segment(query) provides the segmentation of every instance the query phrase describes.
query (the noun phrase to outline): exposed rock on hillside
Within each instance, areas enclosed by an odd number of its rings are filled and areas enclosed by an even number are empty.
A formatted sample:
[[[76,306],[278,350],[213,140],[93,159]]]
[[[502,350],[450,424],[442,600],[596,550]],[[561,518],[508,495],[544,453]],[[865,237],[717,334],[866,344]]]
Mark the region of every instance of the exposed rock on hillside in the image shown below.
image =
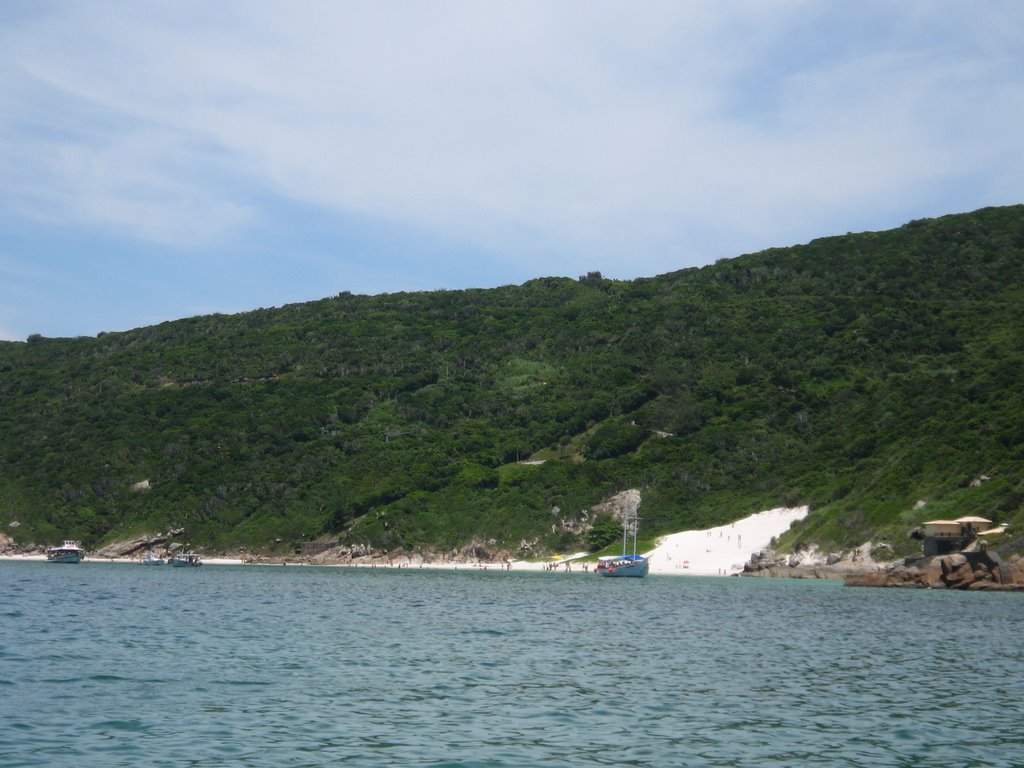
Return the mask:
[[[620,520],[635,517],[641,503],[641,495],[638,489],[630,489],[619,493],[598,504],[592,506],[591,511],[595,514],[608,513],[615,519]]]
[[[431,563],[502,563],[513,559],[509,550],[497,548],[495,539],[486,540],[474,539],[463,547],[445,552],[426,551],[420,552],[409,552],[402,549],[398,549],[388,552],[360,544],[350,545],[340,544],[327,548],[305,552],[296,560],[321,565],[371,565],[412,566]],[[251,558],[250,562],[276,561],[281,558]]]
[[[141,553],[146,550],[158,548],[166,544],[172,537],[183,535],[185,528],[178,528],[153,536],[143,536],[111,543],[93,553],[94,557],[107,558],[113,558],[130,557]]]

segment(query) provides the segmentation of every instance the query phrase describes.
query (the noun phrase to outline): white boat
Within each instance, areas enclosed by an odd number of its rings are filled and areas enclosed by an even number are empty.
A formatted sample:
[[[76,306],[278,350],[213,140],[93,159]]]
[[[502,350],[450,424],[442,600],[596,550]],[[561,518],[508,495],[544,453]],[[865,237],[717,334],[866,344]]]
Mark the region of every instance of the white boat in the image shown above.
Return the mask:
[[[608,577],[645,577],[649,570],[649,558],[636,553],[636,542],[639,519],[635,513],[630,517],[623,517],[623,537],[622,554],[599,557],[595,573]],[[627,544],[630,532],[632,536],[632,553],[627,553]]]
[[[47,548],[46,553],[47,561],[55,563],[78,563],[85,559],[85,552],[77,541],[71,540],[64,540],[61,546],[52,546]]]
[[[165,564],[165,560],[156,555],[152,550],[148,550],[142,558],[142,564],[146,566],[161,566]]]
[[[170,561],[171,567],[198,567],[202,565],[201,557],[197,554],[193,553],[180,553],[173,556]]]

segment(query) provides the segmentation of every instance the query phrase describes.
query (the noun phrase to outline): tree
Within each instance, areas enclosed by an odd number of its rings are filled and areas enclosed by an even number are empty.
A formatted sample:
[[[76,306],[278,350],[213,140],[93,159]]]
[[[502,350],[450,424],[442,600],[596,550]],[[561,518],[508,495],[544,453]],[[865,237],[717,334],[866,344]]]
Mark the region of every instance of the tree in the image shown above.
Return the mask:
[[[623,526],[608,513],[597,517],[586,535],[587,544],[591,552],[598,551],[621,539],[623,535]]]

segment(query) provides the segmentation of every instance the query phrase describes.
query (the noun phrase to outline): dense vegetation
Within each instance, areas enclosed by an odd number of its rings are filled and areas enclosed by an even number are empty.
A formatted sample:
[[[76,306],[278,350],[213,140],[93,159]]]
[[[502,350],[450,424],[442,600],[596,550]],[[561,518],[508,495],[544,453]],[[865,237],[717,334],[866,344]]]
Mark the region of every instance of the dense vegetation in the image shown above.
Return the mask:
[[[546,278],[496,289],[365,296],[344,293],[320,301],[235,315],[198,317],[97,337],[0,343],[0,528],[24,544],[76,536],[90,543],[182,525],[192,543],[209,549],[288,548],[320,537],[385,548],[451,549],[475,540],[519,552],[574,548],[587,541],[583,510],[625,488],[641,489],[645,534],[712,526],[773,506],[810,504],[813,514],[786,539],[846,548],[870,539],[910,548],[906,532],[921,520],[972,513],[1021,525],[1024,470],[1024,205],[910,223],[898,230],[827,238],[648,279],[611,281],[594,272],[578,279]]]

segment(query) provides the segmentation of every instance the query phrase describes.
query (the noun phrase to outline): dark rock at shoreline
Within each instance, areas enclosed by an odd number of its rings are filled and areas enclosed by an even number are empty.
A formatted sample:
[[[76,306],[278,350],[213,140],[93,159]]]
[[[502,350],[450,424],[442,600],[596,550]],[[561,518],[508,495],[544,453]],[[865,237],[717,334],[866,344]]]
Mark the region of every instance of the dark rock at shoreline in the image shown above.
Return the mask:
[[[17,546],[14,540],[0,531],[0,554],[10,554],[17,551]]]
[[[850,552],[821,554],[813,550],[799,549],[791,554],[778,554],[768,547],[751,555],[750,560],[744,566],[742,575],[747,576],[768,578],[829,579],[844,579],[852,575],[871,575],[884,570],[884,564],[877,562],[870,556],[871,546],[866,545]]]
[[[974,590],[1024,591],[1024,560],[1015,555],[1008,563],[1004,563],[996,556],[985,551],[974,552],[961,552],[932,557],[909,558],[901,564],[873,573],[850,574],[844,579],[846,586],[862,586]]]

